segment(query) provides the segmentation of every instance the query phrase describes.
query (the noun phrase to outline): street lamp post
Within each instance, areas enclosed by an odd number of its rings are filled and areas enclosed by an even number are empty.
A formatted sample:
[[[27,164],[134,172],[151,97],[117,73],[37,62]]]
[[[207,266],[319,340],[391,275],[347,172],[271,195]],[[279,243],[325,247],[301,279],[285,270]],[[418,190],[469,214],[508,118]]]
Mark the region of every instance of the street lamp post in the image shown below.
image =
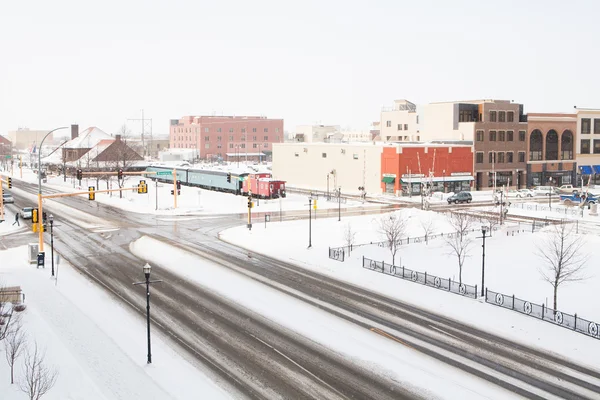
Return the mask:
[[[338,192],[338,222],[342,221],[341,220],[341,187],[339,187]]]
[[[549,190],[548,198],[549,202],[549,207],[551,210],[551,205],[552,187],[552,177],[549,177],[549,183],[550,181]]]
[[[488,228],[486,225],[482,225],[481,229],[482,233],[483,244],[482,245],[482,276],[481,293],[481,297],[485,296],[484,295],[485,273],[485,243],[486,235]]]
[[[132,284],[135,285],[146,284],[146,295],[147,327],[147,345],[148,349],[147,358],[147,362],[148,364],[152,363],[151,349],[150,316],[150,284],[162,282],[162,280],[155,280],[151,281],[150,278],[151,266],[147,263],[143,266],[143,270],[145,277],[145,282],[136,282]]]
[[[43,214],[42,205],[42,197],[41,174],[41,153],[43,144],[46,138],[52,133],[58,130],[64,129],[68,129],[68,127],[60,127],[50,131],[45,135],[40,143],[38,154],[38,215],[41,217],[38,220],[38,227],[39,237],[38,235],[39,243],[39,252],[43,254],[43,232],[42,228],[43,224],[43,218],[41,218]]]
[[[55,276],[54,267],[54,257],[53,238],[53,216],[51,213],[49,216],[50,227],[51,239],[51,275],[54,276]]]

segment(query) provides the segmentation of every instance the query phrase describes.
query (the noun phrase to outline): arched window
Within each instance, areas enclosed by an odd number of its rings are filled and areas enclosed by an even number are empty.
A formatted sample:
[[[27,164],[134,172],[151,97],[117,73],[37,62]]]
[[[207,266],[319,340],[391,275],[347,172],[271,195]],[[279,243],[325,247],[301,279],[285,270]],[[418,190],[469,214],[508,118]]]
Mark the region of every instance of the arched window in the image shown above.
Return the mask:
[[[543,146],[542,139],[543,141],[541,130],[536,129],[531,132],[530,137],[530,161],[537,161],[542,160],[542,152]]]
[[[566,130],[562,133],[561,140],[561,160],[573,160],[573,134],[570,130]]]
[[[547,132],[546,139],[546,155],[545,160],[558,160],[558,133],[552,129]]]

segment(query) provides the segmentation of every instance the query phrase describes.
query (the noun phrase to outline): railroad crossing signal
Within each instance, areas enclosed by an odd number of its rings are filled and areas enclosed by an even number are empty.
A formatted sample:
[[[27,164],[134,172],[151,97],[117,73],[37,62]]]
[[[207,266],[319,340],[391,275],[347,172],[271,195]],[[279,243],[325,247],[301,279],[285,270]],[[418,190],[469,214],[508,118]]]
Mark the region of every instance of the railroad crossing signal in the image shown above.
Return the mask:
[[[178,192],[179,195],[179,191],[181,188],[181,181],[179,180],[176,181],[176,185]]]
[[[95,201],[95,187],[93,186],[89,186],[91,187],[88,187],[89,194],[88,195],[89,200],[93,201],[94,199]]]
[[[227,176],[227,182],[230,183],[231,183],[231,173],[228,173]]]
[[[118,180],[122,180],[123,178],[123,169],[119,168],[117,172]]]
[[[8,189],[11,189],[12,187],[12,178],[10,177],[7,178]]]
[[[248,207],[249,209],[253,208],[253,206],[252,197],[250,196],[248,196]]]
[[[83,176],[82,175],[82,171],[83,170],[79,169],[77,171],[77,180],[81,181]]]
[[[171,195],[174,195],[174,190],[171,190]],[[177,192],[177,193],[179,196],[181,192],[180,191],[179,189]]]

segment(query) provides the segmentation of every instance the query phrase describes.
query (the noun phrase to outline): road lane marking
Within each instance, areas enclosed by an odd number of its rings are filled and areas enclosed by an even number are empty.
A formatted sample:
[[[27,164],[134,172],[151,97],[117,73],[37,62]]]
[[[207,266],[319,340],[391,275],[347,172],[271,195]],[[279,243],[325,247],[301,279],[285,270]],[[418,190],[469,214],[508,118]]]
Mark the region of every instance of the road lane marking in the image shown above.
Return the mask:
[[[371,331],[380,335],[388,338],[402,344],[407,347],[414,349],[414,348],[403,341],[377,328],[370,328],[370,332]]]
[[[435,327],[431,325],[429,325],[429,327],[439,332],[449,336],[457,340],[461,340],[461,341],[463,340],[447,332]]]

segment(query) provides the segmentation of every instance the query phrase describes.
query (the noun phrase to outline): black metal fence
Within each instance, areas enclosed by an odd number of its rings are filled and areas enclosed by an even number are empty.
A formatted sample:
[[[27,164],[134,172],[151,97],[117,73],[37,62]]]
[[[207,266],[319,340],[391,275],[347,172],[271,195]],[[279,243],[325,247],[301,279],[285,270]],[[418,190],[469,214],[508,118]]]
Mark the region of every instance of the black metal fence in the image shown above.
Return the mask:
[[[399,267],[380,261],[370,259],[363,256],[362,266],[367,269],[400,278],[457,294],[472,298],[477,298],[477,285],[474,286],[456,282],[449,278],[443,278],[423,272],[413,270],[403,267]]]
[[[595,338],[600,339],[599,332],[599,324],[579,317],[576,314],[572,315],[546,307],[543,303],[541,305],[520,299],[512,295],[512,296],[493,291],[486,288],[485,295],[485,301],[489,303],[552,323]]]
[[[349,256],[351,248],[349,250],[347,246],[342,247],[334,248],[329,247],[329,258],[332,259],[339,261],[344,262],[346,257],[346,253],[347,251]]]

